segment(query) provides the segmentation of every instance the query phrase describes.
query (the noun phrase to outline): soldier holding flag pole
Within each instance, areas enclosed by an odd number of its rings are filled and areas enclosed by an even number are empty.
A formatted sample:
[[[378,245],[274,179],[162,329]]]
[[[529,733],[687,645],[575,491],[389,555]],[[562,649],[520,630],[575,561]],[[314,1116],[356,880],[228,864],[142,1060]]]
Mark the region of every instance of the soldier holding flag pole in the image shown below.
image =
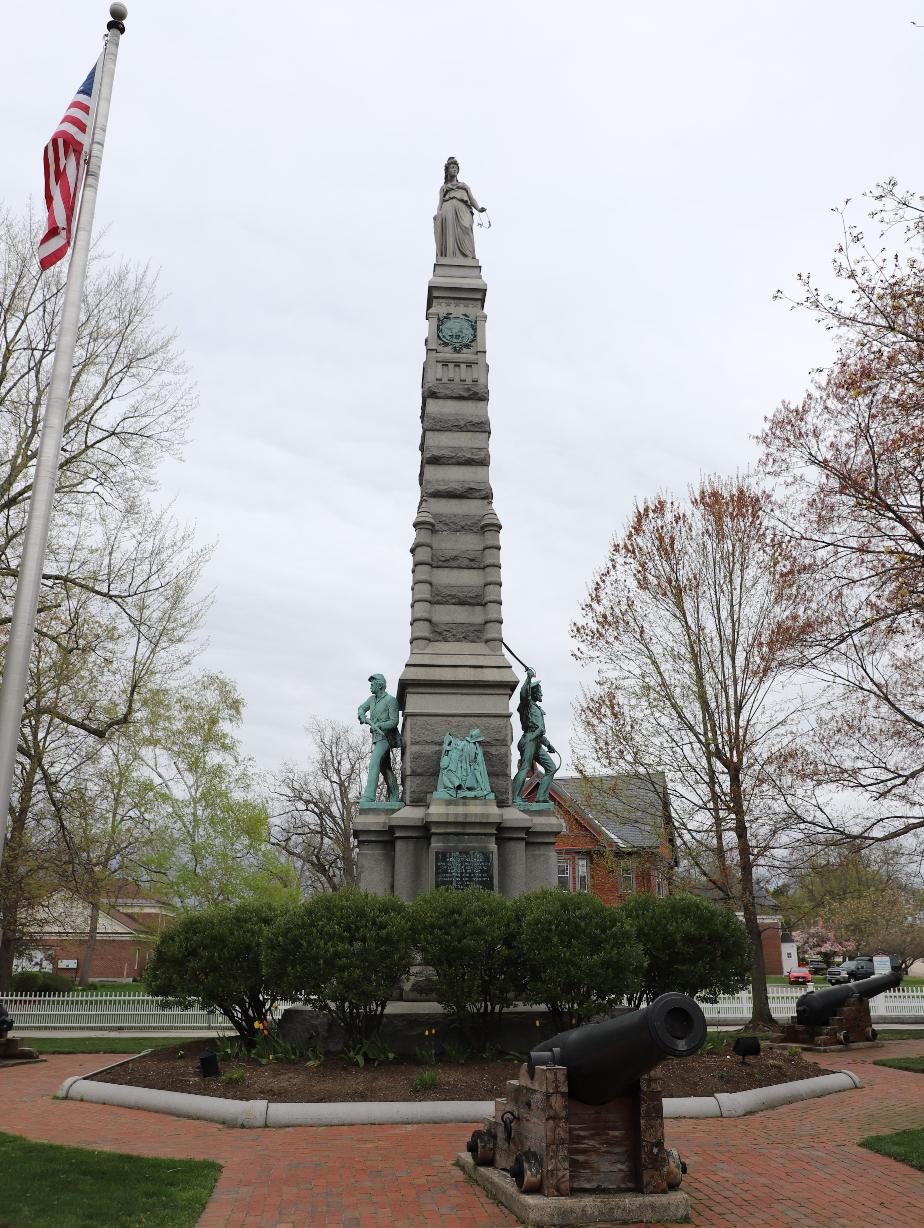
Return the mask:
[[[71,227],[88,142],[89,150],[62,306],[61,318],[41,434],[9,636],[0,686],[0,860],[5,843],[19,732],[22,719],[36,617],[62,443],[102,156],[119,43],[128,9],[123,3],[112,3],[105,52],[71,104],[45,151],[45,195],[48,208],[48,230],[39,247],[40,266],[45,270],[64,257],[70,245]]]

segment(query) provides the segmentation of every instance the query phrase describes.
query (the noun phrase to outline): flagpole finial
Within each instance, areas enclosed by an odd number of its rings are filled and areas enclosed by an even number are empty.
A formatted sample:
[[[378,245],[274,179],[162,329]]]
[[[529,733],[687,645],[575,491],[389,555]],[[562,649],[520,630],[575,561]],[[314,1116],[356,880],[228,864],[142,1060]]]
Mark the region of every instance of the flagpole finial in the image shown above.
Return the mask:
[[[110,17],[116,22],[123,23],[127,16],[127,7],[124,3],[115,2],[110,5]]]

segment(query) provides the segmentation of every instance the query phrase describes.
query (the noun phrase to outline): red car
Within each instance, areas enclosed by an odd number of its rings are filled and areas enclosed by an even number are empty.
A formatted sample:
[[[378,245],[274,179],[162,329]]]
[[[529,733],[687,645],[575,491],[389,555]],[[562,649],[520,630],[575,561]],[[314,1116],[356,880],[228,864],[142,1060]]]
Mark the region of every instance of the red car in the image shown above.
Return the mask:
[[[813,979],[811,970],[807,967],[798,967],[789,970],[787,977],[789,984],[811,984]]]

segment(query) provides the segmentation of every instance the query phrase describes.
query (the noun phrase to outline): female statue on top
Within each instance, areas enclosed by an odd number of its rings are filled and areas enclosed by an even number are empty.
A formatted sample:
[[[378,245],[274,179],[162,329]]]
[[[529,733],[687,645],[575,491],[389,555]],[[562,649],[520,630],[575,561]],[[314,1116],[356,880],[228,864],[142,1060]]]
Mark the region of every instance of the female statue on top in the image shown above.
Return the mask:
[[[473,231],[473,210],[484,214],[485,208],[479,205],[468,185],[458,179],[459,165],[455,157],[449,157],[444,168],[444,182],[440,189],[438,208],[433,220],[437,257],[476,258]]]

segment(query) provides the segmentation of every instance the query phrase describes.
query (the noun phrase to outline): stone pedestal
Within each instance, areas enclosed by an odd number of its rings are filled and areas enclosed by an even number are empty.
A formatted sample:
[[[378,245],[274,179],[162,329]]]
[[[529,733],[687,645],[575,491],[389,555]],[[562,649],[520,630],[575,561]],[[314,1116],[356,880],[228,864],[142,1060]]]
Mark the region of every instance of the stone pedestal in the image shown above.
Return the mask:
[[[366,809],[359,812],[354,828],[358,843],[359,886],[377,894],[394,894],[409,901],[424,892],[439,887],[465,888],[472,885],[498,891],[511,898],[525,891],[555,884],[557,873],[554,843],[561,824],[553,817],[526,817],[518,808],[475,799],[457,800],[432,800],[424,807],[409,806],[389,812]]]
[[[486,866],[490,863],[493,888],[509,896],[557,883],[554,840],[561,827],[549,808],[522,810],[511,805],[511,697],[519,681],[502,649],[501,523],[494,509],[490,475],[488,392],[484,303],[487,289],[477,259],[439,258],[428,286],[426,351],[422,380],[420,502],[414,524],[410,653],[396,691],[402,715],[402,786],[405,808],[387,816],[365,809],[358,819],[360,882],[375,891],[392,891],[407,900],[441,882],[486,884]],[[494,799],[434,800],[444,735],[465,738],[475,726],[481,731],[485,763]],[[389,837],[394,845],[391,861],[381,845]]]

